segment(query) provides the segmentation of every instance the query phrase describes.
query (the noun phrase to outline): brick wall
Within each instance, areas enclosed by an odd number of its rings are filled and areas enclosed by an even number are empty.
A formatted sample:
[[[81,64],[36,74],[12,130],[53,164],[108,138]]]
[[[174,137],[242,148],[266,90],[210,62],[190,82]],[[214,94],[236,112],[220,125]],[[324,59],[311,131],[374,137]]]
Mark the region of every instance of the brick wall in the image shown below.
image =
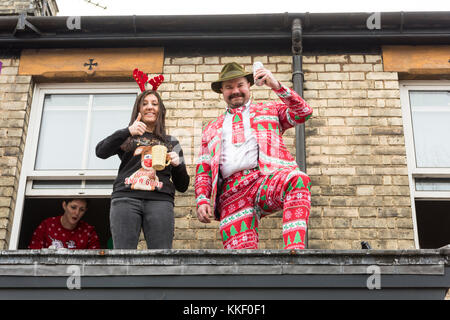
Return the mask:
[[[302,59],[305,74],[304,97],[314,107],[314,116],[306,123],[307,173],[312,177],[312,209],[310,217],[309,248],[348,249],[359,249],[361,240],[369,241],[373,248],[393,249],[414,248],[414,243],[404,141],[397,74],[384,71],[380,55],[324,55],[320,56],[306,56]],[[201,126],[221,114],[226,106],[221,97],[210,89],[210,82],[216,80],[223,64],[232,61],[240,63],[250,72],[253,61],[261,61],[285,85],[292,87],[291,76],[291,56],[253,56],[237,57],[166,57],[164,65],[165,82],[160,89],[168,109],[167,124],[170,133],[177,137],[182,144],[192,181],[191,186],[185,194],[177,194],[175,202],[176,226],[174,248],[222,248],[218,230],[218,223],[204,224],[197,221],[193,188],[194,164],[200,142]],[[282,248],[281,231],[281,212],[262,219],[260,227],[260,248]],[[251,91],[255,102],[279,98],[268,89],[254,86]],[[293,155],[295,155],[295,130],[290,128],[284,135],[285,142]],[[145,244],[141,242],[139,247],[144,248]]]
[[[195,163],[201,142],[201,133],[203,125],[219,116],[225,109],[226,105],[221,96],[210,89],[211,82],[216,80],[223,65],[228,62],[235,61],[244,66],[246,70],[251,71],[253,62],[260,61],[285,85],[292,87],[291,76],[291,56],[248,56],[242,57],[230,56],[212,57],[166,57],[164,64],[164,71],[165,81],[160,88],[165,105],[168,110],[166,123],[169,133],[179,139],[188,165],[188,171],[191,176],[191,185],[187,192],[183,194],[177,193],[175,200],[175,227],[174,248],[223,248],[218,231],[218,221],[207,224],[200,223],[197,218],[196,213],[194,190]],[[278,213],[261,220],[259,228],[260,236],[260,248],[282,248],[281,227],[281,214]],[[261,87],[252,86],[252,95],[255,102],[279,99],[272,91]],[[285,140],[294,155],[295,132],[292,128],[285,133]],[[139,248],[145,248],[145,243],[142,236]]]
[[[2,64],[0,75],[0,249],[6,249],[8,245],[9,234],[11,230],[19,177],[23,154],[29,115],[29,111],[33,87],[31,77],[18,75],[19,58],[19,54],[13,54],[0,52],[0,60]],[[44,0],[2,0],[0,3],[0,15],[16,15],[22,13],[29,15],[40,16],[43,10]],[[47,8],[50,15],[57,15],[58,8],[55,0],[47,0]]]
[[[314,108],[313,117],[306,123],[307,172],[312,179],[312,209],[310,217],[309,247],[325,249],[358,249],[362,240],[369,241],[373,248],[388,249],[414,248],[413,231],[397,74],[384,71],[380,55],[319,55],[304,57],[305,87],[304,97]],[[218,222],[203,224],[197,221],[193,187],[195,162],[200,144],[202,126],[222,113],[226,107],[221,96],[210,89],[210,82],[216,79],[224,63],[235,61],[243,65],[249,72],[254,61],[262,61],[284,85],[291,87],[291,56],[276,55],[264,56],[249,55],[242,57],[230,56],[166,57],[163,70],[166,80],[160,89],[168,111],[167,122],[169,132],[181,141],[191,178],[191,185],[187,192],[176,196],[174,248],[222,248],[218,232]],[[0,57],[3,64],[0,79],[0,249],[6,249],[11,228],[26,133],[33,85],[31,78],[17,75],[19,62],[17,57]],[[260,229],[260,248],[282,249],[281,230],[281,213],[276,213],[261,220]],[[253,86],[251,91],[255,102],[279,99],[270,89]],[[291,152],[295,156],[295,129],[290,129],[284,134],[284,139]],[[145,242],[141,241],[138,248],[145,248]]]
[[[307,155],[308,171],[313,183],[312,192],[313,206],[310,218],[310,248],[356,249],[360,247],[360,240],[367,240],[373,248],[394,249],[414,248],[412,215],[407,173],[407,167],[397,73],[384,72],[380,55],[335,55],[333,56],[312,56],[304,57],[305,85],[305,98],[315,109],[314,117],[307,124]]]
[[[0,60],[3,64],[0,76],[0,249],[6,249],[10,231],[11,231],[21,165],[23,155],[29,116],[32,92],[32,82],[30,76],[18,76],[19,57],[3,58],[0,55]]]
[[[22,13],[27,13],[27,15],[39,16],[43,15],[42,12],[45,5],[44,0],[2,0],[0,3],[0,15],[14,15]],[[58,11],[58,6],[57,8],[56,0],[45,0],[47,4],[48,12],[49,10],[50,15],[56,15]]]

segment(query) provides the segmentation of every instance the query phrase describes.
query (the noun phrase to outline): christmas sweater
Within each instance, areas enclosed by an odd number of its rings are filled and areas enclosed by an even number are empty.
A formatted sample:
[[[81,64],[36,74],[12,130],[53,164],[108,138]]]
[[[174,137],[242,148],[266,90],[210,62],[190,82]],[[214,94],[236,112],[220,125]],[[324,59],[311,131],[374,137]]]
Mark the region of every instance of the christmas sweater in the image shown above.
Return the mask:
[[[288,129],[305,122],[312,114],[312,109],[294,90],[281,86],[279,90],[274,90],[281,100],[264,103],[250,104],[250,124],[252,133],[256,138],[258,145],[258,168],[264,175],[268,175],[277,170],[285,168],[298,169],[297,163],[283,142],[282,135]],[[225,112],[215,120],[208,123],[203,129],[201,147],[196,167],[195,186],[195,192],[197,207],[203,204],[210,204],[212,199],[213,212],[215,212],[218,187],[220,157],[222,149],[222,128]]]
[[[77,249],[100,249],[100,242],[94,227],[81,220],[75,229],[69,230],[64,228],[61,223],[61,216],[51,217],[43,221],[34,232],[29,245],[29,249],[38,249],[47,248],[51,246],[56,249],[60,248]]]
[[[167,142],[164,143],[151,133],[147,132],[140,136],[133,136],[126,152],[121,149],[121,145],[131,136],[128,127],[115,132],[111,135],[98,143],[96,147],[96,153],[99,158],[105,159],[114,155],[118,155],[121,160],[117,176],[115,180],[112,194],[110,198],[127,197],[150,200],[166,200],[173,203],[176,190],[180,192],[185,192],[189,185],[190,180],[183,157],[183,152],[177,139],[171,136],[167,136]],[[156,171],[152,167],[151,149],[153,145],[161,145],[165,145],[169,152],[173,151],[178,153],[180,160],[180,164],[176,167],[169,165],[160,171]]]

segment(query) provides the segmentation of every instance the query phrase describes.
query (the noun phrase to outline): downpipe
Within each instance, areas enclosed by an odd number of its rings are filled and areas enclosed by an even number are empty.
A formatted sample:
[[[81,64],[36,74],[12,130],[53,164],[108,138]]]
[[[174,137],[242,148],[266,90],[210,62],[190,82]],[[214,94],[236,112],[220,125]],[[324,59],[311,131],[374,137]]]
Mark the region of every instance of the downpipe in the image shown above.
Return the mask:
[[[292,75],[293,89],[303,98],[303,87],[304,75],[302,69],[302,27],[300,19],[297,18],[292,21],[292,57],[293,73]],[[302,172],[306,173],[306,156],[305,133],[305,124],[301,124],[296,126],[295,125],[296,147],[296,162]],[[304,241],[305,243],[305,248],[308,248],[308,232],[309,228],[307,228]]]

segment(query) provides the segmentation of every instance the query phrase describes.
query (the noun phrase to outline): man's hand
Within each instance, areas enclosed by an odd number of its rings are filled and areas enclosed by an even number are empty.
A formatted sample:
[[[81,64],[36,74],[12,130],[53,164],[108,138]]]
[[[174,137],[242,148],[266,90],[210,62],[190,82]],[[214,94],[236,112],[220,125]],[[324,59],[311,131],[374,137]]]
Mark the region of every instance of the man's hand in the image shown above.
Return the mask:
[[[131,135],[133,136],[142,135],[144,134],[147,128],[146,124],[145,123],[140,121],[142,117],[141,113],[139,113],[136,119],[130,127],[128,127],[129,130]]]
[[[256,79],[261,79],[258,81],[263,81],[263,83],[269,87],[274,90],[277,90],[281,88],[281,85],[278,80],[276,80],[272,73],[272,72],[267,69],[263,68],[256,70],[254,76],[256,82]]]
[[[210,204],[204,204],[200,206],[199,207],[197,210],[197,216],[199,221],[205,223],[210,223],[211,221],[212,216],[212,212]]]

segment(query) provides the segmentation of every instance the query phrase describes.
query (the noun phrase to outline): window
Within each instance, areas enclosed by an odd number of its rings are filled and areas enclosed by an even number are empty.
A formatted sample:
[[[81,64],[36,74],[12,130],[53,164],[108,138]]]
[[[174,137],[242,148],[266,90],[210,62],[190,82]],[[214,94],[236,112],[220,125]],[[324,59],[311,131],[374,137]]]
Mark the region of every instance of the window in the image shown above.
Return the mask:
[[[34,92],[19,186],[11,239],[10,249],[25,248],[33,230],[44,218],[62,213],[61,204],[62,198],[82,196],[92,198],[85,220],[95,226],[104,245],[108,239],[109,228],[106,228],[109,212],[109,198],[120,161],[116,156],[103,161],[95,156],[95,148],[98,142],[118,129],[128,126],[130,115],[139,90],[134,83],[90,83],[88,84],[37,84]]]
[[[416,234],[416,246],[422,248],[438,248],[450,243],[450,188],[450,82],[442,81],[403,81],[401,85],[401,100],[404,123],[408,163],[408,168]]]

